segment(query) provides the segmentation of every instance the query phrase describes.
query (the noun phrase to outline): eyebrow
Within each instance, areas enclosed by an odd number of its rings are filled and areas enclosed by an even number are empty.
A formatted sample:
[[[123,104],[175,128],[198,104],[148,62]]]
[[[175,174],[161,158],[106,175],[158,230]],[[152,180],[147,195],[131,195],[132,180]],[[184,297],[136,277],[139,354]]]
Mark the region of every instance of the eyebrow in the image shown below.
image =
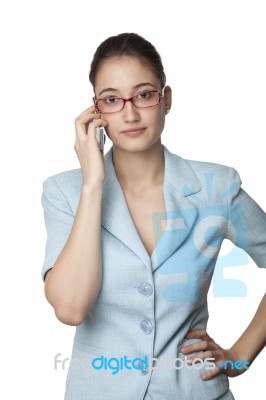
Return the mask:
[[[143,86],[147,86],[147,85],[151,86],[155,88],[158,88],[155,85],[149,82],[142,82],[144,83],[140,83],[134,86],[133,89],[136,89]],[[99,97],[102,93],[106,92],[111,91],[117,92],[118,90],[119,89],[111,88],[105,88],[107,89],[103,89],[99,94]]]

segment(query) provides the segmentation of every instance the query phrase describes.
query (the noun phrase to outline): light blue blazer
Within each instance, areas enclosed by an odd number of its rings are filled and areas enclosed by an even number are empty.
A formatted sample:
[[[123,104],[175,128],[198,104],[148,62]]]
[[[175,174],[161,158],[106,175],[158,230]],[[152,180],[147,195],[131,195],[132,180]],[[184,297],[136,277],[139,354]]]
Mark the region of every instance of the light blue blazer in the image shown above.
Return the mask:
[[[201,369],[187,366],[180,350],[182,345],[196,342],[200,339],[185,339],[186,332],[193,329],[206,329],[208,317],[207,294],[213,277],[214,296],[245,296],[246,287],[243,282],[223,279],[223,272],[226,267],[247,264],[248,253],[259,267],[266,268],[266,214],[242,188],[239,174],[233,168],[213,163],[186,160],[172,153],[163,145],[165,168],[163,191],[167,213],[158,213],[153,216],[154,233],[157,245],[151,257],[147,253],[132,221],[122,189],[116,176],[112,160],[112,146],[105,156],[106,173],[102,201],[102,244],[103,278],[100,293],[94,306],[85,319],[76,329],[71,360],[66,383],[65,400],[230,400],[234,398],[229,388],[229,378],[223,373],[207,382],[200,377],[207,369],[207,364],[201,364]],[[42,203],[47,234],[42,276],[53,266],[68,238],[79,202],[82,185],[82,172],[80,168],[59,173],[48,178],[43,183]],[[218,257],[223,239],[230,239],[236,246],[228,254]],[[167,219],[167,228],[162,230],[162,219]]]

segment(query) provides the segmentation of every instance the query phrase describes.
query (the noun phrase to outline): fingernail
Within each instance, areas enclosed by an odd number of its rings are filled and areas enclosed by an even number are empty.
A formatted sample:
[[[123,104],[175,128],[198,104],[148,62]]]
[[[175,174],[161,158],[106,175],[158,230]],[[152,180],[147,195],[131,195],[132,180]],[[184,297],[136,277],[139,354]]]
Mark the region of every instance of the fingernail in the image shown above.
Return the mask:
[[[190,352],[190,351],[187,350],[189,349],[183,348],[182,351],[183,354],[186,354]]]

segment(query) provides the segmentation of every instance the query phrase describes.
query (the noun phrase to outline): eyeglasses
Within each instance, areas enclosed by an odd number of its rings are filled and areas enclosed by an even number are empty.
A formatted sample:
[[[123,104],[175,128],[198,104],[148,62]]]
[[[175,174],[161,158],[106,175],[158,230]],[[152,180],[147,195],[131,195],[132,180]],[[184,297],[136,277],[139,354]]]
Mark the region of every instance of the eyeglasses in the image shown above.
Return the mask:
[[[153,90],[151,91],[144,91],[136,95],[126,99],[117,97],[112,95],[105,97],[107,98],[97,99],[93,98],[94,104],[97,112],[104,114],[109,114],[121,111],[124,107],[126,102],[130,102],[137,108],[148,108],[156,106],[160,103],[163,96],[162,92],[158,90]]]

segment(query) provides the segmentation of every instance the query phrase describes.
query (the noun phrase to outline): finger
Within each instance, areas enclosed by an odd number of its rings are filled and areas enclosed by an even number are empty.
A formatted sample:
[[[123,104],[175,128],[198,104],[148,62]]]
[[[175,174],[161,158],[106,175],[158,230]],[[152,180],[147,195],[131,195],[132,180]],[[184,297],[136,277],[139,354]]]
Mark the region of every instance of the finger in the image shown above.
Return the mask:
[[[101,117],[102,116],[98,113],[97,115],[96,113],[88,111],[76,118],[75,123],[75,125],[78,125],[87,124],[93,120],[94,119],[100,119]]]
[[[214,339],[210,337],[206,331],[204,330],[193,330],[188,332],[185,337],[189,339],[196,338],[201,338],[203,340],[207,340],[207,341],[215,343]]]
[[[196,330],[192,330],[188,332],[185,336],[187,338],[200,338],[207,334],[208,333],[204,330],[198,329]]]
[[[90,107],[81,113],[75,120],[75,125],[78,126],[84,126],[89,123],[94,119],[98,119],[101,118],[101,114],[95,111],[95,107],[93,106],[91,107]]]
[[[204,360],[207,359],[212,359],[212,360],[214,363],[216,359],[216,355],[215,351],[207,350],[209,351],[198,353],[197,355],[187,358],[187,362],[192,363],[195,359],[196,361],[194,362],[197,362],[198,359]]]
[[[204,350],[206,351],[209,350],[214,350],[218,349],[218,345],[216,343],[208,341],[203,340],[199,341],[199,342],[184,346],[182,346],[181,351],[184,354],[192,353],[192,352]]]
[[[107,126],[108,124],[106,120],[100,119],[93,119],[88,125],[88,127],[85,131],[80,125],[76,125],[76,141],[81,140],[79,139],[84,140],[87,138],[91,138],[96,139],[96,128],[100,127],[101,126]]]
[[[87,134],[89,138],[90,137],[96,139],[96,131],[100,126],[105,127],[108,125],[107,121],[102,119],[94,119],[89,125]],[[105,135],[104,136],[105,138]]]
[[[202,377],[203,380],[207,380],[211,379],[216,376],[222,373],[222,372],[221,368],[220,368],[216,366],[216,367],[203,374]]]

